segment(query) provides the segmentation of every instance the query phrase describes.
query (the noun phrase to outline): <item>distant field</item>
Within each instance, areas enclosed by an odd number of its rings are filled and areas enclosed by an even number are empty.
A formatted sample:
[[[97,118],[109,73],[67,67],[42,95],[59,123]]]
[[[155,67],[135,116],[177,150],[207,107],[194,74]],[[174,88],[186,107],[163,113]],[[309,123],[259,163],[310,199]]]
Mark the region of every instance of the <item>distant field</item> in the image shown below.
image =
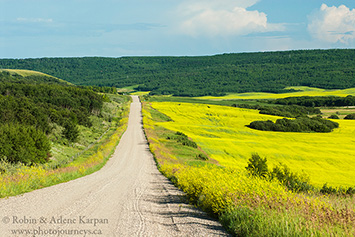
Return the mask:
[[[12,74],[17,74],[25,77],[28,76],[37,75],[46,76],[50,76],[48,75],[40,72],[28,70],[12,69],[0,69],[0,71],[6,71],[11,73]],[[50,77],[52,77],[51,75]]]
[[[0,72],[5,71],[9,72],[10,74],[15,75],[17,74],[24,77],[33,76],[38,76],[54,78],[60,81],[60,82],[64,82],[68,84],[72,84],[66,81],[52,76],[44,73],[30,70],[11,69],[0,69]]]
[[[298,87],[289,87],[285,89],[294,89],[300,91],[289,93],[281,93],[277,94],[273,93],[264,93],[260,92],[256,93],[255,92],[247,93],[232,93],[225,96],[220,97],[208,96],[201,97],[197,97],[198,99],[215,100],[222,100],[245,99],[276,99],[289,97],[310,96],[340,96],[344,97],[348,95],[355,95],[355,88],[351,88],[342,90],[330,90],[300,86]]]
[[[353,113],[355,113],[355,108],[347,108],[341,107],[339,108],[322,108],[321,110],[323,118],[328,118],[330,115],[337,114],[337,116],[341,119],[342,119],[347,115]]]
[[[252,110],[211,105],[164,102],[153,102],[152,107],[169,116],[174,122],[163,122],[158,124],[170,130],[183,132],[193,139],[210,157],[216,160],[223,166],[239,167],[243,168],[247,165],[247,161],[253,152],[259,153],[262,157],[266,156],[270,167],[281,161],[295,171],[304,170],[310,177],[313,184],[320,187],[325,183],[336,186],[355,186],[355,121],[338,120],[340,128],[331,133],[293,133],[269,132],[253,130],[244,126],[255,120],[275,120],[280,117],[258,114],[257,110]]]

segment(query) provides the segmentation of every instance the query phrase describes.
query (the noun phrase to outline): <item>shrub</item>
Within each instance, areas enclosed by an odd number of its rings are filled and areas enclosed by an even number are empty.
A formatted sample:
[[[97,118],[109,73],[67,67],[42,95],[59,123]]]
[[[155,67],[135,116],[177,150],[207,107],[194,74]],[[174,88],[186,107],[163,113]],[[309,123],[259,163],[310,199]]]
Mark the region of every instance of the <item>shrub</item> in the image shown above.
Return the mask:
[[[297,192],[305,192],[310,191],[314,189],[312,185],[310,185],[309,181],[309,177],[305,174],[300,174],[292,172],[290,170],[285,164],[279,163],[276,167],[275,166],[270,174],[271,179],[277,179],[280,183],[284,185],[290,190]]]
[[[261,158],[257,153],[254,153],[250,159],[248,161],[248,165],[246,168],[249,173],[254,176],[266,178],[268,174],[268,169],[266,156],[265,158]]]
[[[355,118],[355,113],[351,113],[353,114],[348,114],[348,115],[343,118],[345,119],[354,120]]]
[[[205,161],[209,160],[208,156],[204,154],[200,153],[201,154],[196,155],[196,158],[201,160],[205,160]]]
[[[355,193],[355,186],[354,188],[352,187],[347,188],[339,187],[338,188],[330,186],[329,187],[327,183],[325,183],[321,189],[320,192],[323,194],[327,194],[344,195],[348,195],[353,196]]]
[[[328,186],[328,185],[326,182],[321,189],[320,192],[324,194],[335,194],[337,193],[337,189],[332,187],[333,186]]]
[[[331,115],[327,118],[332,119],[339,119],[338,115],[334,114]]]
[[[78,139],[79,133],[79,131],[77,125],[73,123],[69,120],[68,120],[64,126],[63,136],[70,142],[74,142]]]
[[[176,132],[175,136],[175,140],[176,140],[182,144],[182,145],[191,147],[196,148],[197,148],[197,144],[193,141],[189,140],[187,135],[183,133],[178,131],[179,132]]]

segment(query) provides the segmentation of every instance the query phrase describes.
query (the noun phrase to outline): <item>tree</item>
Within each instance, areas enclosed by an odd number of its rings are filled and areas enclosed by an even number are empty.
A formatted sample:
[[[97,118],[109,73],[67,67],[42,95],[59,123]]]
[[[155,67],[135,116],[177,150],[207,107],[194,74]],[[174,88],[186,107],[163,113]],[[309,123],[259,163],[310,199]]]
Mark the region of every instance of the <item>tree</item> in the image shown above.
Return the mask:
[[[63,136],[67,139],[68,139],[69,142],[73,142],[77,141],[77,139],[79,135],[79,131],[77,125],[70,121],[67,121],[64,126]]]
[[[32,126],[21,124],[7,124],[3,125],[0,125],[0,158],[4,159],[11,163],[16,163],[20,162],[25,164],[42,163],[47,162],[50,154],[50,143],[44,132],[35,128]]]
[[[251,158],[248,161],[248,165],[249,166],[245,167],[250,174],[254,176],[265,178],[267,177],[268,173],[267,158],[261,158],[258,153],[253,153]]]

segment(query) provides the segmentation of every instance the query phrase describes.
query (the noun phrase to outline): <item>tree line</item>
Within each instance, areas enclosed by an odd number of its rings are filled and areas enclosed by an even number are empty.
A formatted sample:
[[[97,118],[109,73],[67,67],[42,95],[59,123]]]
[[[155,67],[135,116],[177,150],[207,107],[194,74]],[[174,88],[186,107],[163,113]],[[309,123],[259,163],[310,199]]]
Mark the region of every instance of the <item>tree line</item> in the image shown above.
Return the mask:
[[[271,105],[264,105],[258,104],[254,105],[250,104],[233,104],[230,106],[234,107],[245,108],[259,110],[259,114],[264,114],[278,116],[293,118],[310,115],[316,115],[321,114],[321,112],[319,108],[308,107],[296,105],[285,105],[281,106]]]
[[[308,86],[329,89],[342,89],[355,87],[355,49],[333,49],[331,50],[306,50],[271,52],[228,54],[211,56],[189,57],[133,57],[111,58],[96,57],[74,58],[11,59],[0,59],[0,68],[29,69],[43,72],[64,79],[77,85],[85,85],[115,87],[119,88],[128,86],[137,85],[137,90],[148,91],[152,94],[170,94],[178,96],[193,96],[214,95],[219,96],[231,92],[272,92],[277,93],[291,91],[283,89],[290,86]]]
[[[286,105],[296,105],[308,107],[330,107],[351,106],[355,106],[355,96],[349,95],[345,97],[329,96],[319,96],[313,97],[309,96],[295,97],[290,97],[279,99],[273,101],[271,102],[275,104]]]

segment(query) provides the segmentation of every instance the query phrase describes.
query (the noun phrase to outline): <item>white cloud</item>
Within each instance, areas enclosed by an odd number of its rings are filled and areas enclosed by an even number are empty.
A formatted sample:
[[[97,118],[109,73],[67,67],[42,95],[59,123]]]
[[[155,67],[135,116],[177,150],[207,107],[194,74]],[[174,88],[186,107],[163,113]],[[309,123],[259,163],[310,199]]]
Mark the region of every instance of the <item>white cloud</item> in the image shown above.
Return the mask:
[[[281,24],[272,24],[268,23],[266,14],[258,11],[250,11],[246,8],[252,6],[259,1],[257,0],[209,0],[189,1],[189,0],[180,5],[178,12],[181,18],[179,25],[179,30],[185,34],[196,36],[202,35],[205,36],[215,36],[244,35],[257,32],[284,31],[285,27]]]
[[[346,44],[355,39],[355,9],[350,10],[349,8],[344,5],[337,7],[333,6],[329,8],[326,4],[322,4],[321,8],[316,12],[312,14],[309,18],[308,30],[311,35],[315,38],[325,42],[334,43],[340,42]]]

